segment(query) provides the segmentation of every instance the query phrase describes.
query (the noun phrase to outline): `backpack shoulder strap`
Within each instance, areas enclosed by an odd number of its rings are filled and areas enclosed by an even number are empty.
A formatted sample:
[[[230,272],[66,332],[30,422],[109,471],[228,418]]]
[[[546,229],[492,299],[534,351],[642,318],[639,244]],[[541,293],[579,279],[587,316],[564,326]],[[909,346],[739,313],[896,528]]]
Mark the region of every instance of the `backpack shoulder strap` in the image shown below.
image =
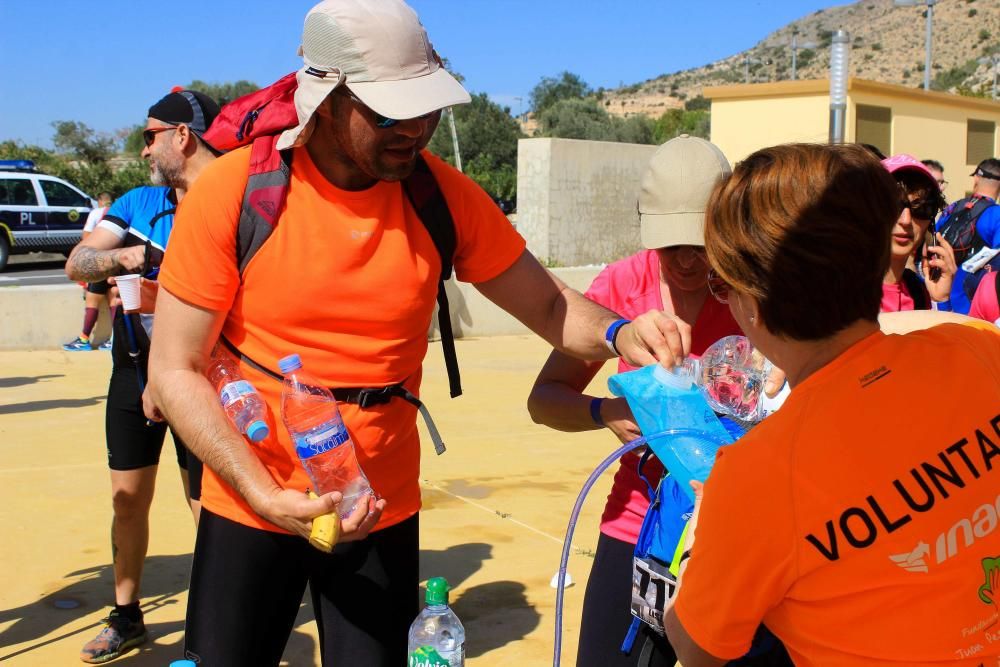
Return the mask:
[[[278,151],[276,147],[278,136],[265,136],[254,140],[252,144],[248,179],[243,198],[237,232],[237,265],[241,276],[252,258],[271,234],[277,222],[279,213],[287,195],[290,179],[292,150]]]
[[[437,298],[438,306],[438,320],[449,383],[451,398],[462,395],[460,373],[458,365],[445,282],[452,275],[453,261],[457,243],[454,222],[443,194],[426,161],[422,155],[418,155],[413,173],[402,182],[403,189],[422,223],[432,238],[441,262],[441,273],[439,277]]]

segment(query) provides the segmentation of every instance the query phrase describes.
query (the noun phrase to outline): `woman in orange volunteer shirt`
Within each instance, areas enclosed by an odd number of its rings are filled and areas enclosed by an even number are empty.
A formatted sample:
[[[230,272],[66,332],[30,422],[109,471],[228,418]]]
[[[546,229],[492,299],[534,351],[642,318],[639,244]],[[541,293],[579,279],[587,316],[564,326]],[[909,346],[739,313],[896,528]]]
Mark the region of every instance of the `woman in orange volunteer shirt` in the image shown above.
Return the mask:
[[[793,390],[781,409],[746,435],[738,445],[721,450],[703,492],[665,625],[683,666],[718,665],[745,653],[760,622],[781,638],[797,665],[997,665],[1000,652],[1000,336],[991,325],[944,324],[904,335],[883,334],[878,325],[881,283],[890,259],[890,232],[900,213],[899,190],[891,175],[861,146],[796,144],[763,149],[746,158],[714,191],[706,213],[705,247],[714,272],[709,281],[716,297],[724,301],[752,343],[786,373]],[[914,396],[936,396],[933,416],[913,419]]]

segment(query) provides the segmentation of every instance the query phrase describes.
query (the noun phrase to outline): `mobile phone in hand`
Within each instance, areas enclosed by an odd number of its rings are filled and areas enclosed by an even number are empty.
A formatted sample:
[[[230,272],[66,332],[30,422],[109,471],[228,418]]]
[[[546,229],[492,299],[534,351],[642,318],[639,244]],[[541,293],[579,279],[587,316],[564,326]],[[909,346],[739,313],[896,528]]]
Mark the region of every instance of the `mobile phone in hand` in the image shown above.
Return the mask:
[[[930,248],[937,246],[936,231],[936,223],[932,220],[929,225],[927,238],[929,239],[928,245],[927,260],[928,262],[936,256],[930,252]],[[941,275],[941,269],[938,267],[930,266],[929,277],[931,281],[937,281]]]

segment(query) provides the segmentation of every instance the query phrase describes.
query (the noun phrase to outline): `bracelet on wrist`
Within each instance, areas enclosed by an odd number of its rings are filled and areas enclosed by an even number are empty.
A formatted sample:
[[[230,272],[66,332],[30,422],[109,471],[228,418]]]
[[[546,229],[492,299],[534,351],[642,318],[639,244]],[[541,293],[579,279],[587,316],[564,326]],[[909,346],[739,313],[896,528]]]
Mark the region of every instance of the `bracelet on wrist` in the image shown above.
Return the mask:
[[[594,423],[602,427],[606,426],[601,415],[601,408],[604,398],[594,398],[590,401],[590,405],[589,407],[591,416]]]
[[[615,356],[621,356],[616,343],[617,336],[623,326],[631,322],[631,320],[625,319],[618,319],[611,324],[606,331],[605,336],[605,342],[608,347]]]

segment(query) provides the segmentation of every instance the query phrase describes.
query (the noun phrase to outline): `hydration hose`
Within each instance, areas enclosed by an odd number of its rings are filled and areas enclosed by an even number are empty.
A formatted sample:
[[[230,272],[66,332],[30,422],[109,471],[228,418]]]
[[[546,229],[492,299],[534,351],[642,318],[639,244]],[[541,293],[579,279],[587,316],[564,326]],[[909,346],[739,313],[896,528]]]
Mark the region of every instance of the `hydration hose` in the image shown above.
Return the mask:
[[[587,480],[578,496],[571,513],[564,541],[560,565],[557,575],[557,582],[555,632],[553,667],[560,667],[562,636],[562,616],[564,597],[564,586],[574,531],[583,503],[592,487],[603,472],[625,454],[646,444],[648,440],[677,436],[690,436],[702,439],[708,438],[707,434],[699,430],[679,428],[663,431],[650,437],[639,437],[616,450],[600,463]]]

